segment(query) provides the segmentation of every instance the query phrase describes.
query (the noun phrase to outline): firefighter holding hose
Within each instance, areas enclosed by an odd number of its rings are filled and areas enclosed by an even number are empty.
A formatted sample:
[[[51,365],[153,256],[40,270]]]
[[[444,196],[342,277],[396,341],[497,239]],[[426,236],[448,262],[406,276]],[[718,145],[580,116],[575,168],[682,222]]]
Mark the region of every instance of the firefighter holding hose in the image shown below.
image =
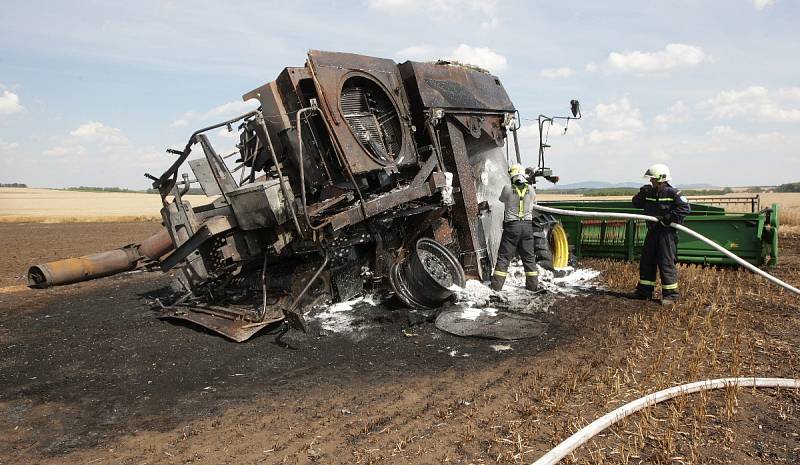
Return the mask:
[[[535,199],[535,192],[533,187],[529,185],[524,168],[519,164],[513,164],[509,170],[510,183],[504,186],[500,195],[500,200],[504,205],[503,231],[494,271],[491,280],[491,288],[496,291],[500,291],[506,279],[509,264],[514,256],[520,256],[525,271],[526,281],[526,289],[533,291],[538,290],[539,284],[534,242],[534,228],[532,222]]]
[[[670,227],[671,223],[681,224],[690,211],[688,200],[678,190],[669,184],[671,177],[669,168],[663,164],[655,164],[645,172],[644,178],[650,180],[650,185],[643,186],[637,194],[632,197],[634,207],[643,209],[645,215],[653,216],[659,219],[658,223],[647,222],[647,230],[640,261],[640,280],[632,296],[637,299],[650,300],[655,289],[657,270],[660,274],[663,304],[674,303],[679,299],[678,282],[678,273],[676,268],[678,239],[676,230]]]

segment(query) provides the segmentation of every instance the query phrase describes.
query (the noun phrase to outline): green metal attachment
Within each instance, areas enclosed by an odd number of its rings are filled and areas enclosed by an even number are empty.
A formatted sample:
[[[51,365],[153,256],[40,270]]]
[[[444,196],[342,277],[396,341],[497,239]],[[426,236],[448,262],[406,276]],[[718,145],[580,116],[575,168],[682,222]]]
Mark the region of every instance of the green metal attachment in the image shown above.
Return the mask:
[[[729,213],[722,207],[692,203],[692,212],[684,221],[685,226],[707,237],[747,261],[757,266],[765,264],[775,267],[778,257],[778,205],[774,204],[769,208],[753,213]],[[554,215],[562,224],[568,235],[570,247],[577,257],[603,257],[638,261],[647,230],[644,220],[591,219],[560,215]],[[701,241],[679,232],[678,262],[717,265],[735,265],[734,261]],[[623,213],[643,213],[627,201],[544,201],[542,205],[566,210]]]

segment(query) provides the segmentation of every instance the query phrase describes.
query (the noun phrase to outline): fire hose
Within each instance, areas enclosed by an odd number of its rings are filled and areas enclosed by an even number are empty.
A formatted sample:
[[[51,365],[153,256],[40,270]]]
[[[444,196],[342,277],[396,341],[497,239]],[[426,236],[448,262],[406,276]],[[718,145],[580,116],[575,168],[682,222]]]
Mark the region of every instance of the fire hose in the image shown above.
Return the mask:
[[[531,465],[553,465],[608,427],[628,416],[642,409],[673,398],[679,395],[690,394],[703,391],[725,388],[729,386],[763,388],[800,388],[800,379],[776,378],[740,378],[724,378],[702,381],[676,386],[653,393],[628,403],[604,415],[569,437],[536,461]]]
[[[668,226],[685,233],[705,243],[729,257],[745,268],[786,289],[800,295],[800,289],[793,286],[775,277],[746,261],[704,236],[680,224],[672,223]],[[534,205],[533,208],[540,211],[555,214],[580,217],[597,218],[611,218],[641,220],[652,222],[660,222],[656,217],[639,214],[597,212],[575,211],[559,209],[540,205]]]

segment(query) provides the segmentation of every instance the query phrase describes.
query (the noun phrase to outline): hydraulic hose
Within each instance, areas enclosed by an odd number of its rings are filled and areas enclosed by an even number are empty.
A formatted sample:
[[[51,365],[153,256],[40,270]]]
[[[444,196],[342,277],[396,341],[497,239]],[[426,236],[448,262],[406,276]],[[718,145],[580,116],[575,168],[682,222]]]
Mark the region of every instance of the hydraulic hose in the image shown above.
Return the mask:
[[[642,409],[683,394],[690,394],[698,392],[723,388],[730,386],[768,388],[800,388],[800,379],[774,378],[724,378],[702,381],[676,386],[653,393],[628,403],[604,415],[569,437],[531,465],[553,465],[608,427],[628,416]]]
[[[716,249],[749,270],[796,294],[800,294],[800,289],[797,288],[775,277],[744,260],[702,235],[680,224],[673,223],[669,225],[676,230],[684,232]],[[660,221],[655,217],[641,214],[619,213],[577,211],[566,210],[538,205],[532,207],[537,210],[549,213],[570,216],[594,218],[612,218],[642,220],[652,222]]]

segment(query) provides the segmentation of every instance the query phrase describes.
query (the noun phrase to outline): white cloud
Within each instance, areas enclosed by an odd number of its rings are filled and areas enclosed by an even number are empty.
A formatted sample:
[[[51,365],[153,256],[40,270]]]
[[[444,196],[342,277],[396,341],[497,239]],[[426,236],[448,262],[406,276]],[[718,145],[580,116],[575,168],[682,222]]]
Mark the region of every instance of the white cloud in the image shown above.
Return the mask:
[[[624,97],[618,101],[606,104],[597,104],[594,111],[598,123],[609,129],[632,130],[638,130],[643,129],[644,125],[641,119],[640,110],[632,106],[628,98]]]
[[[656,149],[651,152],[651,159],[656,160],[654,161],[664,162],[668,161],[672,159],[672,155],[666,151],[662,149]]]
[[[7,90],[3,90],[2,95],[0,95],[0,115],[10,115],[21,111],[25,108],[20,104],[20,100],[18,95],[14,93]]]
[[[557,68],[550,68],[541,70],[539,74],[540,77],[551,79],[563,78],[567,78],[573,76],[574,72],[571,68],[567,67],[561,67]]]
[[[219,119],[223,120],[229,118],[231,118],[255,109],[259,106],[257,100],[249,100],[247,101],[231,101],[216,107],[202,114],[200,117],[203,120]]]
[[[9,154],[17,150],[19,146],[19,144],[15,142],[7,142],[1,139],[0,140],[0,154]]]
[[[252,99],[247,101],[231,101],[220,105],[204,112],[190,111],[185,112],[182,116],[171,123],[169,127],[178,128],[182,128],[197,122],[221,122],[256,109],[259,105],[257,100]]]
[[[790,88],[784,88],[778,89],[778,94],[782,99],[789,100],[795,100],[800,101],[800,87],[792,87]]]
[[[451,52],[447,59],[457,61],[461,63],[475,65],[488,70],[493,73],[497,73],[508,68],[507,59],[502,55],[488,48],[482,47],[472,47],[465,44],[461,44]]]
[[[488,48],[474,47],[465,44],[461,44],[448,52],[446,48],[439,48],[426,44],[405,47],[394,54],[395,59],[399,61],[409,60],[416,61],[433,61],[440,58],[445,60],[456,61],[465,64],[474,65],[486,69],[495,74],[508,68],[507,59],[502,55]]]
[[[584,69],[585,69],[586,72],[596,72],[598,69],[598,65],[595,63],[591,62],[586,64]]]
[[[588,135],[586,141],[591,144],[596,144],[612,142],[616,142],[633,139],[639,131],[643,130],[645,126],[641,118],[641,114],[639,109],[632,106],[628,98],[625,97],[616,102],[596,105],[593,111],[593,119],[598,128],[591,131]]]
[[[613,72],[623,72],[640,74],[651,73],[663,73],[678,69],[693,67],[712,60],[700,47],[683,44],[670,43],[665,46],[664,50],[652,52],[633,51],[619,52],[611,52],[603,65],[604,69]],[[590,63],[586,68],[594,70],[597,66]]]
[[[100,122],[90,121],[79,126],[60,139],[58,144],[42,152],[46,156],[59,158],[63,160],[71,160],[84,159],[92,155],[100,157],[105,157],[103,163],[108,163],[109,159],[130,151],[131,145],[129,140],[120,129],[108,126]]]
[[[679,101],[672,105],[667,113],[658,114],[654,119],[655,126],[664,129],[674,125],[686,122],[688,120],[689,112],[689,108],[683,101]]]
[[[481,23],[480,26],[482,30],[487,31],[494,30],[498,28],[502,22],[502,20],[498,17],[492,17],[492,18],[488,20]]]
[[[497,2],[496,0],[368,0],[367,2],[370,8],[381,11],[394,14],[402,14],[422,12],[457,12],[465,10],[470,10],[485,14],[493,17],[495,15]]]
[[[83,124],[68,134],[76,140],[97,143],[107,145],[125,145],[129,142],[127,138],[120,129],[104,125],[104,123],[92,121]]]
[[[754,7],[759,11],[765,9],[766,7],[774,5],[775,1],[776,0],[753,0]]]
[[[592,130],[587,137],[587,142],[591,144],[599,144],[613,142],[617,142],[634,139],[633,138],[635,134],[633,131],[625,130]]]
[[[793,100],[800,99],[800,89],[796,88],[779,89],[775,92],[770,92],[767,88],[760,86],[752,86],[742,90],[721,91],[714,97],[701,102],[696,106],[702,110],[707,110],[711,119],[735,119],[739,118],[759,122],[782,122],[793,123],[800,122],[800,108],[785,106],[785,100]]]
[[[558,122],[554,122],[549,125],[545,124],[544,129],[543,138],[552,138],[558,136],[569,136],[576,137],[583,134],[583,130],[577,121],[572,121],[566,126]],[[519,128],[517,132],[520,138],[524,138],[534,140],[538,143],[539,132],[538,131],[538,124],[528,124]]]
[[[133,187],[144,187],[147,183],[139,176],[146,171],[157,174],[169,165],[175,157],[153,147],[140,145],[130,141],[121,129],[112,127],[98,121],[92,121],[81,125],[57,139],[57,143],[45,150],[31,155],[32,159],[45,160],[52,170],[62,173],[58,180],[48,182],[49,185],[87,185]]]
[[[58,157],[71,157],[78,156],[82,155],[86,153],[86,149],[83,145],[77,144],[73,144],[71,145],[61,145],[55,146],[43,152],[44,155]]]
[[[226,127],[223,127],[215,134],[219,137],[224,139],[235,140],[238,142],[239,137],[239,133],[235,127],[233,131],[228,131]]]
[[[778,132],[766,132],[744,133],[736,130],[728,126],[722,125],[714,127],[705,134],[711,138],[712,142],[717,144],[725,142],[734,142],[738,144],[747,143],[752,143],[775,142],[785,140],[785,135]]]
[[[411,60],[412,61],[429,61],[435,59],[436,53],[434,48],[429,45],[418,45],[406,47],[394,53],[394,57],[399,61]]]

